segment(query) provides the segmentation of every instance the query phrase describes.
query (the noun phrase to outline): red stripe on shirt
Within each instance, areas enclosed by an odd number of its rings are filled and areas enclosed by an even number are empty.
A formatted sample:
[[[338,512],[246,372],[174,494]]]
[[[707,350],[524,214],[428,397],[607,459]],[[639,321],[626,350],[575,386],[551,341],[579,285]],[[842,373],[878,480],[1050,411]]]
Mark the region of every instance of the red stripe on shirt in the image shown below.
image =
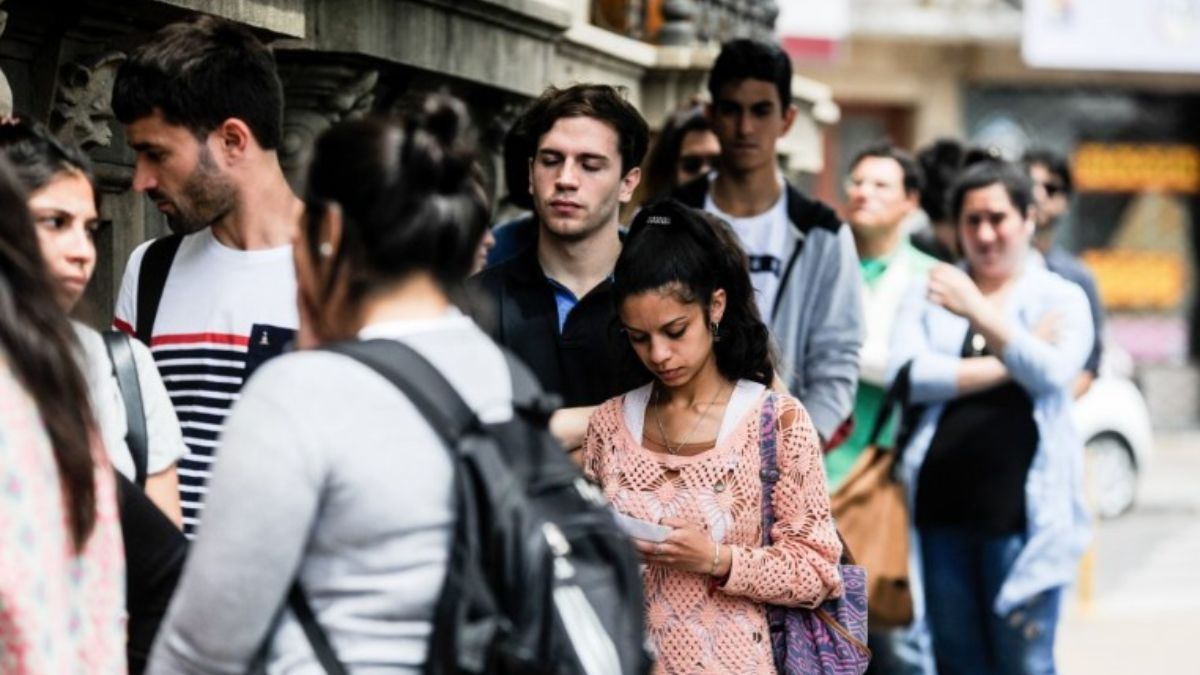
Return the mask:
[[[239,346],[248,346],[250,338],[246,336],[218,333],[195,333],[191,334],[178,334],[155,336],[151,338],[151,346],[205,343],[223,344]]]
[[[113,322],[113,327],[118,330],[131,336],[135,336],[135,330],[130,324],[118,318],[114,317]]]

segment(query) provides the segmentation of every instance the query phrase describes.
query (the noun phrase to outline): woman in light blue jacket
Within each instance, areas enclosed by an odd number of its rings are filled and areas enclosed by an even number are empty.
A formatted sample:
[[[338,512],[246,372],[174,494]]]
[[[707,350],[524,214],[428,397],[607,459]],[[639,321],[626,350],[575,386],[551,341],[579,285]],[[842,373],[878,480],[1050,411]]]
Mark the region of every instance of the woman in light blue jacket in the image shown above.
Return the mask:
[[[925,601],[940,674],[1054,673],[1053,644],[1063,589],[1071,580],[1088,538],[1088,520],[1082,498],[1082,444],[1070,419],[1071,383],[1084,365],[1093,339],[1087,299],[1078,287],[1048,271],[1030,244],[1033,232],[1031,187],[1026,174],[1010,163],[990,160],[967,168],[951,192],[951,207],[965,259],[959,266],[940,264],[911,289],[897,316],[889,371],[893,377],[910,362],[911,404],[923,406],[902,460],[923,571]]]

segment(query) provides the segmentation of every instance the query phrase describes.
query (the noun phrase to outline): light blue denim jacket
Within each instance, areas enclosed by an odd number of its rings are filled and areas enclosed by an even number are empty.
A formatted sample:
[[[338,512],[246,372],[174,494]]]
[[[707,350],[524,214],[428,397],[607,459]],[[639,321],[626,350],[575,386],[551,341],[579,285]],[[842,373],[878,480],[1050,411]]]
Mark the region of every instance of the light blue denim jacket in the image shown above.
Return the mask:
[[[1090,519],[1083,498],[1082,480],[1083,448],[1071,417],[1072,387],[1092,348],[1093,328],[1087,298],[1079,287],[1046,269],[1032,252],[1005,308],[1012,334],[1001,358],[1012,378],[1030,394],[1040,439],[1026,481],[1027,541],[1000,589],[993,608],[1002,617],[1042,591],[1070,583],[1090,535]],[[927,452],[946,402],[956,397],[956,377],[969,321],[927,301],[927,280],[914,282],[898,313],[892,337],[888,374],[891,381],[902,365],[911,360],[911,401],[926,405],[903,455],[902,474],[914,513],[918,472]],[[1057,340],[1052,345],[1034,336],[1032,330],[1047,312],[1059,313]]]

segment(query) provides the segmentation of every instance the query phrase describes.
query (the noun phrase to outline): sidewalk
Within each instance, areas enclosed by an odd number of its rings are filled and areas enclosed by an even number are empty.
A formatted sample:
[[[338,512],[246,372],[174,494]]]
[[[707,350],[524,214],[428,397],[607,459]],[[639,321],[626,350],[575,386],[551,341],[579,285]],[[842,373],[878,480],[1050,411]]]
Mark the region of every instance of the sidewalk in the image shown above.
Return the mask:
[[[1154,459],[1142,486],[1135,510],[1113,521],[1097,523],[1095,541],[1094,591],[1089,602],[1074,591],[1065,607],[1058,640],[1059,664],[1064,675],[1119,675],[1149,673],[1200,673],[1200,665],[1190,656],[1200,642],[1200,431],[1158,433]]]

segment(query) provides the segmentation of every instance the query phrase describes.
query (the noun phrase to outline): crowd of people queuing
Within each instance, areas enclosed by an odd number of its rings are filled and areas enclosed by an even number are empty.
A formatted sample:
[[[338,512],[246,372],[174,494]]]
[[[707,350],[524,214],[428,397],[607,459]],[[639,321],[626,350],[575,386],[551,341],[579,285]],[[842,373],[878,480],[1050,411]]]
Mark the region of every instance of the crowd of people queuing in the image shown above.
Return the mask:
[[[640,558],[647,640],[661,673],[789,672],[773,648],[767,606],[813,609],[850,591],[840,572],[845,552],[830,503],[873,443],[894,448],[909,512],[911,623],[870,629],[871,673],[1053,673],[1057,616],[1089,532],[1081,487],[1082,450],[1069,410],[1098,372],[1101,312],[1086,268],[1052,242],[1072,189],[1068,165],[1050,152],[1032,151],[1020,163],[946,139],[912,154],[886,142],[862,149],[847,168],[843,215],[801,192],[779,168],[777,144],[795,122],[790,59],[776,45],[740,39],[724,45],[709,75],[707,96],[672,115],[653,144],[648,123],[617,89],[600,83],[546,89],[515,122],[503,150],[509,204],[521,214],[495,227],[479,170],[472,124],[460,101],[438,94],[405,119],[372,118],[335,125],[316,140],[301,194],[293,193],[279,164],[283,94],[271,52],[242,27],[202,15],[162,29],[119,67],[112,107],[136,156],[132,185],[163,212],[174,234],[138,246],[126,265],[109,335],[68,319],[95,269],[99,198],[87,156],[24,117],[0,125],[0,673],[323,673],[309,633],[287,603],[297,581],[347,673],[419,672],[427,668],[439,594],[449,570],[455,518],[455,466],[438,431],[402,392],[363,363],[321,347],[354,340],[399,340],[429,361],[482,423],[503,422],[517,413],[505,349],[524,363],[558,404],[548,428],[613,509],[641,527],[630,539]],[[769,437],[778,462],[771,520],[764,521],[763,447]],[[895,420],[891,404],[899,381],[905,394]]]

